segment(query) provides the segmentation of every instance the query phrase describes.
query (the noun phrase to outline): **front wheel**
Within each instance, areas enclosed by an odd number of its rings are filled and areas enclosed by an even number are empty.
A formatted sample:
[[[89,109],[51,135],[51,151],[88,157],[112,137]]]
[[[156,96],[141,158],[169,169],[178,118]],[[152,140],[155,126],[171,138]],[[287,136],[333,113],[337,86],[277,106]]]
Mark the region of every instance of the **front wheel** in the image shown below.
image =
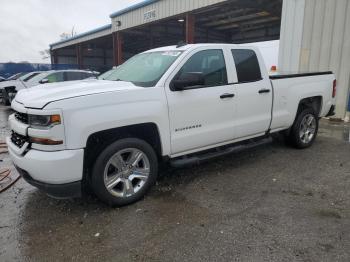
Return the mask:
[[[155,182],[157,177],[158,167],[158,162],[156,154],[153,149],[149,144],[142,140],[134,138],[128,138],[119,140],[105,148],[96,160],[92,173],[92,187],[96,195],[104,202],[111,206],[121,206],[133,203],[141,199]]]
[[[317,135],[319,123],[318,117],[315,112],[312,108],[307,108],[299,112],[287,138],[287,139],[293,146],[297,148],[302,149],[309,147],[313,144]]]
[[[2,99],[5,106],[9,106],[11,104],[9,100],[5,89],[0,90],[2,91]]]
[[[15,98],[17,92],[13,91],[11,92],[9,92],[8,95],[8,100],[11,105],[12,102]]]

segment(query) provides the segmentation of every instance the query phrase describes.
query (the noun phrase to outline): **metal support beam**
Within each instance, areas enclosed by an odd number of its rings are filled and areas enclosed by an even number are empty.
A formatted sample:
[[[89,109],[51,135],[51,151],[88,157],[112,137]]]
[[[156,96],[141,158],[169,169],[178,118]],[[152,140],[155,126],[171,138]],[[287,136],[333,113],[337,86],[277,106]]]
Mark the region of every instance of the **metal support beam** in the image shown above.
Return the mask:
[[[195,41],[195,19],[194,15],[190,14],[186,14],[186,43],[191,44],[193,44]]]
[[[151,50],[154,46],[154,38],[152,32],[152,28],[153,27],[149,26],[149,46]]]
[[[51,64],[58,64],[58,60],[57,51],[53,50],[50,50]]]
[[[107,65],[107,58],[106,49],[103,49],[103,65]]]
[[[79,45],[76,45],[76,55],[78,68],[81,69],[83,68],[83,55],[82,48],[81,44],[77,44]]]
[[[114,65],[117,66],[123,63],[123,58],[122,41],[122,34],[119,32],[114,32],[113,35],[113,57]]]

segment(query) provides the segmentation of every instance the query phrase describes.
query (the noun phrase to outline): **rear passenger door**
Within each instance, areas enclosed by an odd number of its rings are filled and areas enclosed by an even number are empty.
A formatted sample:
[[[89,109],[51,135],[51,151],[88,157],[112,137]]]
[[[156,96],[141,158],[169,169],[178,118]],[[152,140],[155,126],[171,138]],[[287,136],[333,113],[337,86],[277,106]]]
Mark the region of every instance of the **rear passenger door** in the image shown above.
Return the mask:
[[[262,134],[266,132],[270,126],[273,94],[271,84],[269,79],[267,76],[263,77],[261,68],[265,66],[261,56],[259,60],[254,50],[248,49],[232,49],[231,51],[236,69],[238,82],[235,86],[235,91],[237,107],[237,113],[235,117],[235,126],[236,124],[235,132],[236,138],[240,138]]]

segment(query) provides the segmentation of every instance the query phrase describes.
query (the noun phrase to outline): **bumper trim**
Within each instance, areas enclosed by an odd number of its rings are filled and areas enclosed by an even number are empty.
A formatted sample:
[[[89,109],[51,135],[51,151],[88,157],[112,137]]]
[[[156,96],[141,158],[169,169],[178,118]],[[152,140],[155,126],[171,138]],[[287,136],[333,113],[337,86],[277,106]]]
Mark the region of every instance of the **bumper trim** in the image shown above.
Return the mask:
[[[6,143],[9,148],[10,146],[10,149],[14,151],[17,155],[23,155],[27,148],[28,148],[29,144],[28,142],[25,142],[21,148],[16,147],[12,142],[10,137],[6,137]]]
[[[77,198],[82,196],[82,185],[81,181],[74,182],[65,184],[49,184],[38,181],[32,178],[29,173],[22,169],[17,166],[15,166],[18,172],[25,181],[35,187],[43,191],[48,195],[55,198]]]

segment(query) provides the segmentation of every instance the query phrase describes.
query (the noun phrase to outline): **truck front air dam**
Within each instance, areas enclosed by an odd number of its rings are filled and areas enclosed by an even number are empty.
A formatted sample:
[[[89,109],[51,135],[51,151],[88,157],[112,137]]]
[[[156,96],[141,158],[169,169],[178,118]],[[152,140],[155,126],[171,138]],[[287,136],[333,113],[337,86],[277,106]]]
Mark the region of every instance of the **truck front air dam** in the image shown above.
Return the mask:
[[[82,193],[81,192],[81,181],[74,182],[65,184],[50,184],[41,182],[36,180],[31,177],[29,173],[22,169],[17,166],[15,166],[18,172],[26,182],[35,187],[41,190],[50,196],[56,198],[62,199],[66,198],[70,198],[81,197]]]

